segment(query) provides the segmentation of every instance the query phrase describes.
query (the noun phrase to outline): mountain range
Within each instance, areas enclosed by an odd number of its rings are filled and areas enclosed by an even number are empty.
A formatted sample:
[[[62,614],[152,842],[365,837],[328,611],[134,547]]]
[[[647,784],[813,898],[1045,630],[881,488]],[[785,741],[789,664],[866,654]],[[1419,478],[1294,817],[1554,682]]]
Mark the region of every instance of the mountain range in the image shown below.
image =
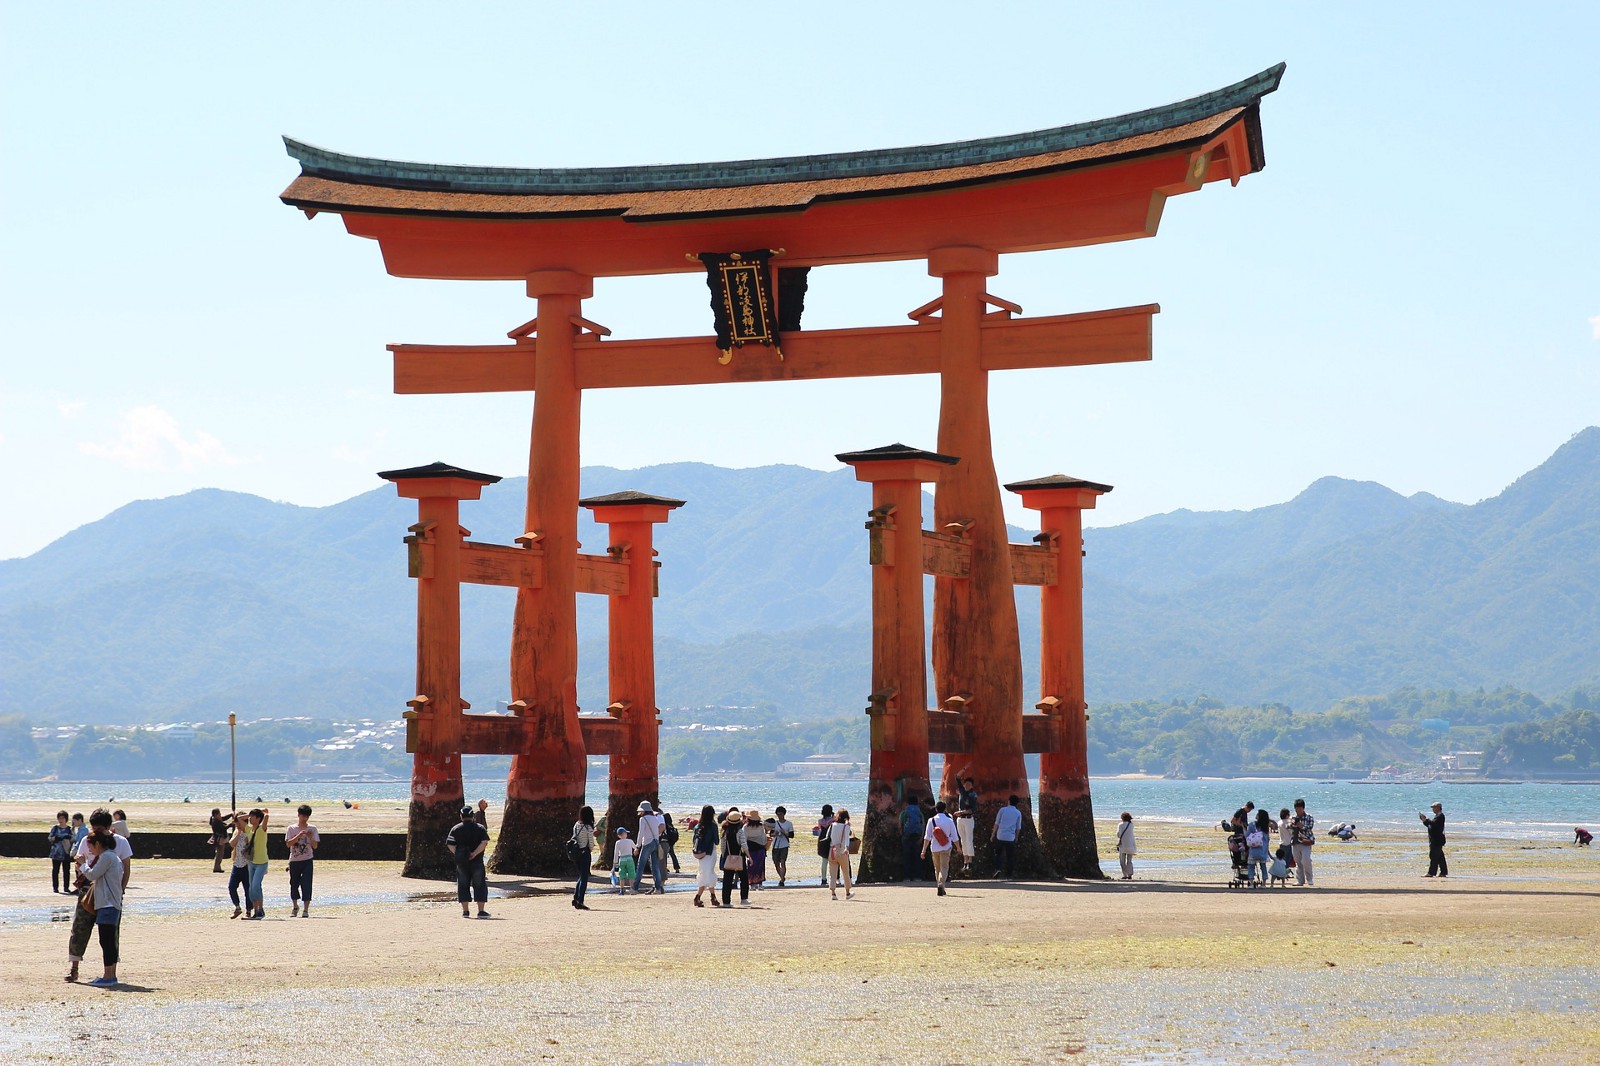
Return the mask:
[[[1315,710],[1343,696],[1414,686],[1469,688],[1505,684],[1552,695],[1600,675],[1600,428],[1587,428],[1497,496],[1469,506],[1329,476],[1286,503],[1240,512],[1176,512],[1085,532],[1086,657],[1090,703],[1205,695],[1237,703],[1279,702]],[[24,558],[0,561],[0,711],[43,721],[129,722],[246,716],[397,715],[413,692],[415,597],[401,542],[416,508],[387,485],[330,507],[306,508],[215,489],[130,504]],[[662,565],[657,613],[658,701],[663,709],[770,704],[800,718],[856,713],[865,703],[871,642],[864,523],[870,492],[847,468],[826,473],[788,465],[732,470],[698,463],[632,469],[584,468],[585,496],[632,488],[688,501],[656,535]],[[480,711],[507,696],[510,589],[463,589],[463,690]],[[462,509],[476,540],[508,543],[521,532],[525,479],[505,479]],[[580,703],[598,710],[606,701],[604,603],[586,596],[580,604]],[[1037,673],[1037,592],[1018,593],[1028,691]],[[584,516],[579,532],[586,551],[602,551],[606,533]]]

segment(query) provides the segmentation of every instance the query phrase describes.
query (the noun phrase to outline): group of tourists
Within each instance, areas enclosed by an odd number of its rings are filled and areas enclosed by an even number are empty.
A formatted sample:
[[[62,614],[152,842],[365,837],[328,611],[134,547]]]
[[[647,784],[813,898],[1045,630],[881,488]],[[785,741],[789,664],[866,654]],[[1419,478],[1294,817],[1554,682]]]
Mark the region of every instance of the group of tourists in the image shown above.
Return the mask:
[[[1266,809],[1257,809],[1253,801],[1248,801],[1223,822],[1233,874],[1230,887],[1264,887],[1270,884],[1289,885],[1289,872],[1293,870],[1296,887],[1314,887],[1313,849],[1315,844],[1315,818],[1307,811],[1305,799],[1295,799],[1293,809],[1281,808],[1275,820]]]
[[[213,872],[222,872],[221,858],[231,853],[232,865],[227,890],[233,909],[230,918],[265,919],[264,888],[268,864],[268,840],[270,809],[262,807],[223,816],[218,808],[211,815],[213,842],[216,850]],[[292,917],[308,918],[312,900],[315,851],[321,842],[319,830],[309,820],[313,812],[309,805],[301,804],[297,809],[296,822],[285,830],[284,839],[289,851],[288,880]]]
[[[52,870],[52,892],[76,892],[78,899],[69,936],[69,970],[64,980],[78,982],[80,965],[92,935],[98,935],[103,965],[103,975],[87,983],[99,987],[113,987],[118,984],[117,969],[120,959],[120,929],[125,890],[131,878],[133,850],[128,840],[126,817],[123,811],[110,812],[102,808],[93,811],[86,822],[80,813],[69,821],[66,811],[58,812],[56,825],[50,831]],[[70,887],[67,883],[68,868],[72,875]]]

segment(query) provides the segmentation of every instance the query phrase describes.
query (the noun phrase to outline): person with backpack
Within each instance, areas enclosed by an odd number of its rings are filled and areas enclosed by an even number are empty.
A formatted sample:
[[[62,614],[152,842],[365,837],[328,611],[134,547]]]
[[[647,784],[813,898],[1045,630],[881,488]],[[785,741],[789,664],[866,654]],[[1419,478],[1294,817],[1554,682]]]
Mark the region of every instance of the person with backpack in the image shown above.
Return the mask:
[[[945,802],[939,802],[935,808],[935,816],[926,824],[922,853],[926,855],[931,853],[938,896],[946,896],[946,884],[949,878],[951,853],[955,846],[957,831],[955,821],[948,815]]]
[[[1314,845],[1314,832],[1315,820],[1306,810],[1305,799],[1297,799],[1294,804],[1294,812],[1291,822],[1291,834],[1296,873],[1296,885],[1303,887],[1314,887],[1312,860],[1312,849]]]
[[[575,885],[571,904],[576,909],[589,910],[584,902],[592,863],[592,849],[594,844],[595,816],[592,807],[586,805],[581,808],[567,843],[567,853],[575,868]]]
[[[1267,882],[1267,870],[1270,860],[1271,821],[1266,809],[1256,811],[1254,824],[1248,827],[1245,836],[1245,843],[1247,850],[1248,883],[1253,887],[1258,884],[1264,886]]]
[[[660,816],[664,825],[664,830],[661,847],[665,854],[665,864],[670,863],[673,873],[681,873],[681,867],[675,849],[680,839],[680,832],[675,824],[672,816],[669,812],[661,811]]]
[[[813,835],[818,837],[817,852],[822,862],[819,886],[828,885],[829,859],[831,847],[829,833],[834,821],[834,807],[826,803],[822,806],[819,820],[812,830]]]
[[[1133,880],[1133,859],[1137,851],[1131,813],[1124,811],[1121,815],[1117,831],[1117,850],[1122,880]]]
[[[902,864],[900,880],[906,882],[919,881],[924,838],[925,820],[915,795],[907,793],[900,817],[900,826],[902,842]]]

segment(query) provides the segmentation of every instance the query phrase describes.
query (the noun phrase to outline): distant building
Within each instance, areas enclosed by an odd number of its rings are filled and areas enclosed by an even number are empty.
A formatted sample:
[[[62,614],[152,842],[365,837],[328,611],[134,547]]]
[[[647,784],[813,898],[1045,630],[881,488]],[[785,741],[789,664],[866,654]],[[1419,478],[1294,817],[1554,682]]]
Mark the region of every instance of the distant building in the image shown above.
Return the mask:
[[[778,774],[815,778],[840,778],[860,775],[865,770],[865,760],[844,754],[816,754],[800,761],[785,762],[776,769]]]

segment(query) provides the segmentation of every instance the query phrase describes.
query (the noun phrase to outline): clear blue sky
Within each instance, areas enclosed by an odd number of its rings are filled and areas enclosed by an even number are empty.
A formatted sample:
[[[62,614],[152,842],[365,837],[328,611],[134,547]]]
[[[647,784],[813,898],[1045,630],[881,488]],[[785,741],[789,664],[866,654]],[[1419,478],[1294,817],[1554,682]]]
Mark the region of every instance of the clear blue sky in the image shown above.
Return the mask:
[[[127,502],[211,485],[320,506],[377,486],[374,470],[440,459],[510,476],[524,471],[531,396],[393,397],[385,342],[492,342],[533,313],[518,285],[390,279],[372,243],[348,236],[334,216],[306,219],[275,199],[296,172],[279,134],[350,153],[441,162],[567,166],[694,161],[886,147],[1023,131],[1143,109],[1219,87],[1283,60],[1289,72],[1263,108],[1267,169],[1232,189],[1220,184],[1170,202],[1158,237],[1104,248],[1006,256],[991,290],[1041,315],[1159,301],[1154,363],[997,375],[992,387],[997,460],[1003,480],[1064,472],[1116,484],[1093,518],[1109,525],[1168,510],[1247,508],[1283,501],[1328,473],[1469,502],[1494,494],[1600,415],[1599,8],[1594,4],[1294,5],[812,4],[302,4],[6,5],[0,15],[0,320],[0,455],[11,496],[0,531],[0,557],[23,555]],[[931,378],[594,393],[585,398],[584,462],[628,468],[678,460],[832,467],[832,453],[896,441],[933,446],[938,394]],[[916,263],[814,271],[808,327],[893,323],[937,292]],[[586,312],[624,337],[708,333],[704,282],[688,276],[600,282]]]

